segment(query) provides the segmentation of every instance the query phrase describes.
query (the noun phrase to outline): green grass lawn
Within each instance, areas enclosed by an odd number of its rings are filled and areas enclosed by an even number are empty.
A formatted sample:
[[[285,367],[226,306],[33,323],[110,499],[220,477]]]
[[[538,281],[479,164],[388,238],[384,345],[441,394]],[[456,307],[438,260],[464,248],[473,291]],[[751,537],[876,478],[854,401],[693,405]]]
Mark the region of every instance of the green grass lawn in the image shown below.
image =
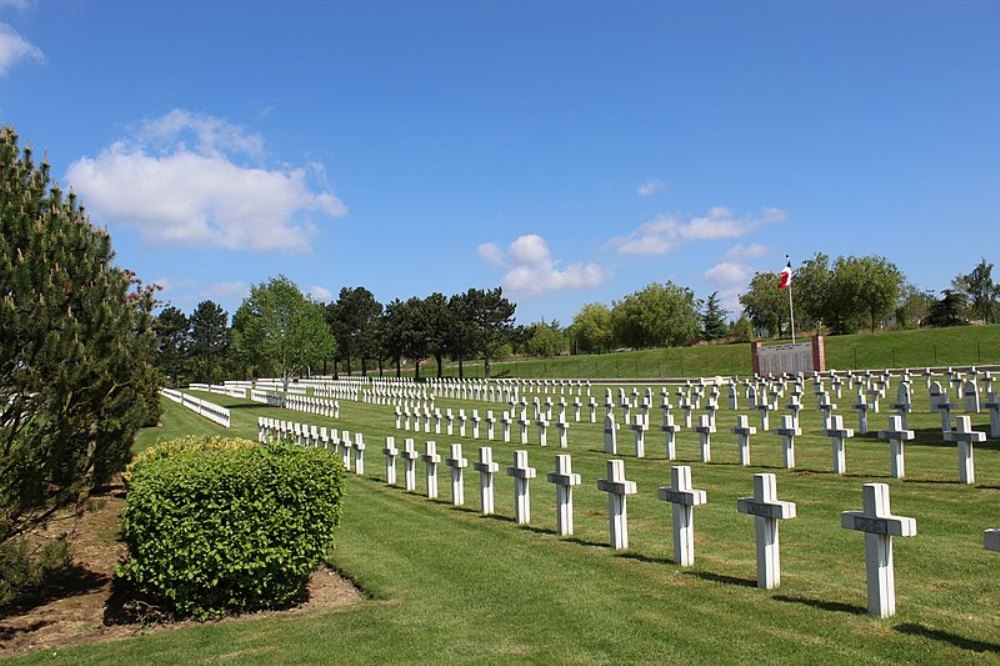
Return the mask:
[[[544,359],[521,359],[492,363],[492,376],[576,378],[638,378],[748,375],[752,370],[749,343],[735,343],[590,355],[566,356]],[[842,370],[872,368],[933,367],[968,365],[1000,364],[1000,325],[990,325],[886,332],[826,337],[827,368]],[[479,361],[465,363],[466,377],[483,376],[483,364]],[[421,376],[430,377],[436,374],[435,363],[424,363]],[[445,375],[458,376],[457,364],[449,364],[444,367]],[[412,377],[412,367],[405,373]]]
[[[907,445],[907,480],[889,479],[888,445],[870,435],[847,442],[847,476],[833,476],[829,441],[818,434],[821,420],[810,391],[797,444],[798,470],[782,470],[780,438],[768,432],[753,437],[752,468],[737,466],[735,414],[720,410],[711,464],[699,463],[697,435],[684,430],[678,437],[678,462],[666,462],[655,409],[643,459],[634,459],[631,431],[620,431],[619,450],[639,494],[629,499],[630,550],[618,553],[608,548],[607,497],[595,487],[606,463],[600,424],[571,424],[569,450],[584,484],[575,491],[576,535],[560,539],[555,533],[555,488],[543,480],[561,449],[548,448],[491,442],[502,470],[511,463],[514,449],[527,448],[538,475],[531,488],[532,525],[520,527],[513,522],[513,481],[503,473],[497,476],[496,517],[479,516],[478,476],[470,468],[465,477],[466,507],[451,507],[448,468],[439,465],[440,500],[424,498],[423,464],[418,465],[418,493],[385,485],[382,447],[385,435],[395,435],[398,447],[407,433],[394,431],[390,408],[342,401],[339,421],[274,409],[217,395],[198,395],[232,407],[232,434],[255,438],[258,414],[363,432],[368,445],[366,477],[349,476],[343,524],[337,533],[332,563],[360,584],[370,599],[336,611],[239,622],[213,623],[121,641],[58,651],[58,663],[545,663],[894,663],[1000,663],[1000,554],[983,550],[983,529],[1000,526],[1000,441],[977,447],[977,486],[959,486],[955,446],[941,441],[938,416],[929,412],[922,382],[914,392],[918,410],[910,419],[919,439]],[[897,616],[881,621],[867,615],[863,535],[840,528],[840,511],[861,508],[861,485],[871,480],[890,484],[893,513],[917,519],[918,536],[895,540]],[[781,525],[782,587],[771,592],[755,588],[754,520],[735,511],[736,498],[751,494],[754,472],[776,473],[779,498],[797,502],[798,517]],[[670,507],[657,499],[657,487],[669,483],[671,464],[691,464],[694,486],[708,491],[708,504],[695,509],[696,565],[685,569],[673,564]],[[185,433],[221,433],[225,430],[165,400],[163,426],[142,432],[136,448]],[[451,442],[462,442],[471,461],[485,441],[419,434],[416,443],[435,438],[442,455]],[[851,428],[857,424],[845,393],[839,412]],[[13,663],[53,662],[49,652],[16,658]],[[485,409],[487,405],[438,400],[439,407]],[[884,412],[871,418],[872,427],[884,427],[889,415]],[[973,420],[981,430],[988,421],[983,413]]]

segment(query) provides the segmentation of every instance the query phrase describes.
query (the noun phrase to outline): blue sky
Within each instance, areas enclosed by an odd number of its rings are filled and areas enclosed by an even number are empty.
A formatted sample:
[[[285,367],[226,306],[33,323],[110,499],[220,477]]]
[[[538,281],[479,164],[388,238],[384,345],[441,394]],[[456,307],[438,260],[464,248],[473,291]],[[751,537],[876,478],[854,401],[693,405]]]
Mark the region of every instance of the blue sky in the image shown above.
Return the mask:
[[[153,0],[0,0],[0,120],[47,157],[58,180],[78,191],[95,224],[110,229],[119,264],[164,287],[160,297],[189,313],[200,300],[213,299],[233,313],[249,286],[282,272],[322,301],[346,286],[366,286],[381,301],[499,286],[517,303],[518,322],[556,319],[566,325],[585,302],[609,303],[654,281],[674,280],[703,298],[717,289],[730,309],[755,270],[779,271],[788,252],[795,265],[816,253],[887,256],[920,288],[938,290],[983,258],[1000,265],[1000,1],[668,1],[502,0],[307,2]]]

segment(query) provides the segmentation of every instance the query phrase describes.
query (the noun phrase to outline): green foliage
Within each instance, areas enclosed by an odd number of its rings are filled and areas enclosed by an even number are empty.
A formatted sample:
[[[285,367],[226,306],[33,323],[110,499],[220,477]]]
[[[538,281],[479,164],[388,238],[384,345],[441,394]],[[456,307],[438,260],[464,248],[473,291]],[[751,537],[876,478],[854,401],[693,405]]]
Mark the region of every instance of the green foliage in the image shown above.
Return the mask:
[[[602,353],[611,349],[614,339],[611,311],[607,306],[601,303],[591,303],[583,306],[574,317],[571,327],[571,333],[575,340],[577,350],[586,353]]]
[[[158,341],[158,353],[156,359],[159,367],[172,386],[178,386],[187,373],[188,361],[190,353],[190,323],[186,315],[180,310],[173,306],[168,306],[161,311],[154,321],[154,328]]]
[[[70,543],[65,539],[46,540],[40,543],[26,537],[19,537],[0,543],[0,609],[9,605],[28,602],[41,591],[54,575],[71,564]]]
[[[737,342],[748,342],[754,339],[754,335],[753,326],[749,319],[744,316],[732,324],[731,334]]]
[[[964,314],[966,307],[966,301],[963,294],[950,290],[944,290],[942,298],[933,303],[924,322],[925,326],[938,327],[948,327],[966,324]]]
[[[982,258],[980,263],[968,274],[957,276],[953,281],[953,287],[967,299],[969,311],[972,318],[979,319],[987,323],[997,323],[1000,319],[1000,285],[995,284],[992,278],[993,265]]]
[[[210,300],[200,302],[190,317],[190,341],[189,351],[194,381],[213,383],[224,379],[225,362],[230,340],[229,330],[227,326],[228,314],[221,306]]]
[[[20,153],[13,128],[0,129],[0,388],[0,543],[45,523],[61,507],[80,503],[91,486],[105,483],[128,462],[131,444],[138,428],[159,418],[159,401],[155,393],[161,378],[152,364],[156,341],[152,328],[152,290],[141,286],[131,273],[115,267],[109,234],[92,227],[75,195],[66,196],[50,182],[48,164],[36,168],[29,148]]]
[[[770,272],[756,272],[753,277],[746,292],[740,295],[739,300],[744,309],[745,316],[749,318],[755,328],[759,331],[767,331],[769,335],[774,336],[779,335],[782,323],[788,321],[788,298],[786,292],[778,288],[779,280],[778,274]],[[795,281],[793,277],[793,286]]]
[[[902,288],[895,312],[896,324],[898,329],[911,329],[920,325],[926,318],[936,300],[931,292],[921,291],[911,283],[905,283]]]
[[[854,332],[866,322],[873,333],[881,321],[892,313],[897,303],[903,282],[903,274],[893,263],[882,257],[871,256],[859,257],[838,257],[834,265],[830,288],[826,319],[835,333]]]
[[[714,340],[723,338],[727,336],[729,332],[729,328],[726,322],[726,317],[729,313],[719,304],[718,291],[711,293],[705,304],[705,309],[701,316],[701,324],[702,336],[707,340]]]
[[[121,532],[129,552],[129,560],[116,569],[116,578],[182,616],[201,617],[288,605],[301,597],[310,574],[331,549],[334,528],[339,524],[344,483],[343,467],[330,451],[277,444],[260,445],[216,438],[199,441],[189,439],[148,449],[140,463],[131,468],[131,481]]]
[[[307,299],[295,284],[282,274],[264,283],[252,286],[250,296],[245,299],[233,318],[234,343],[242,355],[256,368],[257,375],[274,371],[283,378],[285,388],[294,373],[307,371],[313,366],[333,357],[336,352],[336,343],[327,324],[322,306]]]
[[[535,322],[528,327],[528,336],[524,346],[524,352],[530,356],[543,357],[551,357],[557,355],[566,349],[566,340],[558,323],[547,324],[543,322]]]
[[[677,346],[688,342],[697,336],[700,328],[693,292],[689,289],[678,286],[669,281],[662,284],[654,283],[614,304],[611,312],[613,329],[616,341],[623,346],[641,348]]]
[[[350,374],[352,369],[351,362],[353,358],[361,361],[363,374],[367,371],[366,361],[378,356],[380,347],[377,332],[377,323],[383,312],[383,307],[369,290],[362,286],[353,289],[345,287],[341,289],[338,300],[326,305],[326,318],[337,344],[337,359],[346,362],[346,370]]]

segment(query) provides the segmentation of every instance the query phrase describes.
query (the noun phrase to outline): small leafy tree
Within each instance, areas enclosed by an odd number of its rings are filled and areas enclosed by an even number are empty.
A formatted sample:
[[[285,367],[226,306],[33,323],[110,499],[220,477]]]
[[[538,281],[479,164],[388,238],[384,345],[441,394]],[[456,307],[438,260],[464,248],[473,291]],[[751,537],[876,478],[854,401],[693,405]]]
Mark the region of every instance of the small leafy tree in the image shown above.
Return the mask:
[[[778,289],[779,277],[775,272],[756,272],[753,277],[746,292],[739,297],[740,304],[744,307],[744,313],[758,331],[765,330],[772,336],[779,335],[782,323],[787,321],[788,307],[787,296],[783,290]]]
[[[611,311],[607,306],[601,303],[591,303],[583,306],[574,317],[571,330],[578,350],[587,353],[599,353],[607,351],[611,348],[614,340]]]
[[[995,323],[1000,321],[1000,285],[995,284],[992,278],[993,264],[981,258],[981,262],[969,273],[957,276],[952,283],[953,289],[964,296],[967,301],[970,315],[974,318],[983,320],[987,323]]]
[[[264,283],[252,286],[250,295],[242,302],[233,319],[234,343],[256,368],[258,373],[272,371],[280,375],[285,391],[293,374],[307,371],[312,367],[333,357],[336,352],[336,344],[325,319],[322,306],[306,298],[295,284],[282,274]]]

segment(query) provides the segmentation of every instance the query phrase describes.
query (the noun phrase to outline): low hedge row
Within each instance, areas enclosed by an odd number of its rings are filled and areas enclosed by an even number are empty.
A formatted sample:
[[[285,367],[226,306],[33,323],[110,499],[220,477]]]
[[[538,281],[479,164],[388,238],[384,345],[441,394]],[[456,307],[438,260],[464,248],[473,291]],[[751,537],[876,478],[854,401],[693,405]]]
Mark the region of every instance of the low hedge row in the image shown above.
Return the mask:
[[[130,557],[115,570],[116,578],[179,616],[208,617],[237,612],[286,606],[302,598],[309,576],[331,549],[334,529],[339,523],[344,486],[344,467],[329,451],[271,443],[262,445],[244,440],[220,438],[188,438],[159,446],[143,455],[129,470],[129,487],[122,531]]]

